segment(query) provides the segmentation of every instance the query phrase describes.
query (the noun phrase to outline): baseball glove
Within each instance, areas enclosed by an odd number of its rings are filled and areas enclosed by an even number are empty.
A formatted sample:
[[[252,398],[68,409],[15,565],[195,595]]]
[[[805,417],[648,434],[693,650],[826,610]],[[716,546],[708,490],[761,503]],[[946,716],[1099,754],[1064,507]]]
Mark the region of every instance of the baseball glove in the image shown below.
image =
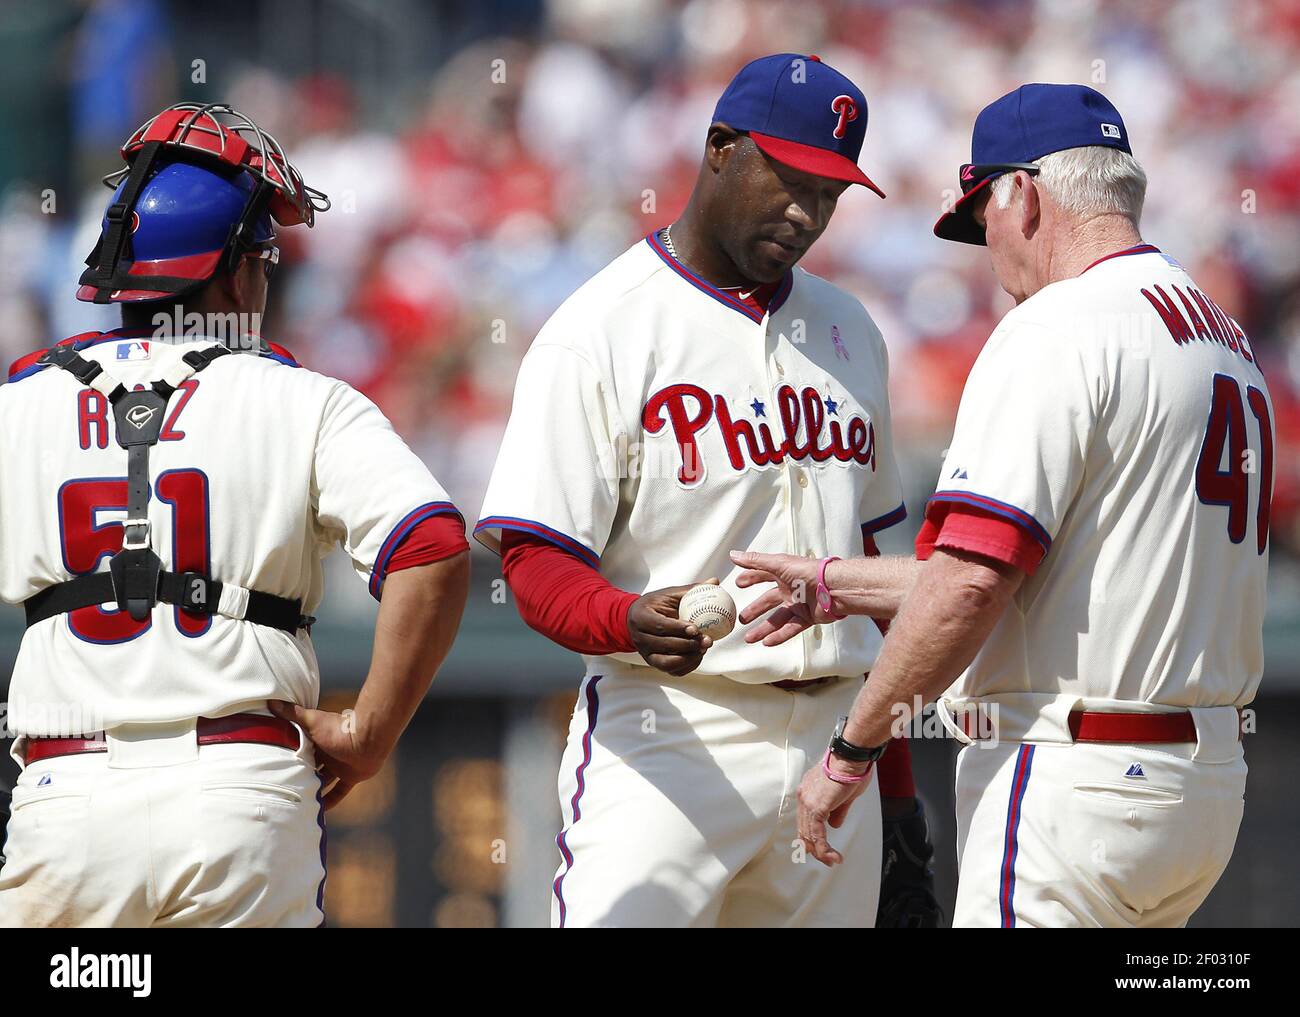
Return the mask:
[[[923,807],[918,798],[915,812],[909,816],[883,820],[882,872],[876,928],[937,928],[944,926],[945,916],[934,892],[934,874],[930,864],[934,852]]]

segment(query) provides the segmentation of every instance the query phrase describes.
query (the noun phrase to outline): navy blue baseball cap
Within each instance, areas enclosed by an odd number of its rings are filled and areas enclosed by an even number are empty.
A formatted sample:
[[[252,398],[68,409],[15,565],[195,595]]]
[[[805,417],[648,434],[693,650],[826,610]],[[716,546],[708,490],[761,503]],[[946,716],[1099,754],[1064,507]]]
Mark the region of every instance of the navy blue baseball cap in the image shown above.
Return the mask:
[[[857,161],[865,138],[868,110],[864,94],[852,81],[813,55],[782,53],[755,59],[740,70],[725,90],[714,111],[713,120],[747,133],[761,150],[776,161],[811,174],[865,185],[883,198],[885,194],[858,168]]]
[[[1119,112],[1110,101],[1094,89],[1083,85],[1029,83],[985,106],[977,118],[972,135],[971,162],[960,167],[959,178],[962,194],[951,211],[941,216],[934,226],[934,234],[943,239],[984,246],[984,231],[972,217],[976,195],[1002,174],[1020,169],[1035,175],[1039,171],[1032,161],[1057,151],[1088,146],[1113,147],[1131,155],[1128,133]]]

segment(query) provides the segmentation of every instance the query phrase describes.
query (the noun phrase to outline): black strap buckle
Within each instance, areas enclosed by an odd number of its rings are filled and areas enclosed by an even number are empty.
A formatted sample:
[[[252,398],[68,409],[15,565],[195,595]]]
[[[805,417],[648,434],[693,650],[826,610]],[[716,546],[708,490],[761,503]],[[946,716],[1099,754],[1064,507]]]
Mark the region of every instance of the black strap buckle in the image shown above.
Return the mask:
[[[82,384],[88,386],[103,372],[102,365],[95,361],[83,358],[71,344],[64,346],[56,346],[47,351],[43,360],[71,373]]]
[[[222,583],[198,572],[183,572],[178,574],[178,595],[175,602],[184,610],[203,615],[213,615],[218,612]]]
[[[159,579],[162,569],[162,563],[158,556],[149,548],[121,550],[110,559],[109,569],[119,609],[127,611],[135,621],[145,621],[158,600]]]

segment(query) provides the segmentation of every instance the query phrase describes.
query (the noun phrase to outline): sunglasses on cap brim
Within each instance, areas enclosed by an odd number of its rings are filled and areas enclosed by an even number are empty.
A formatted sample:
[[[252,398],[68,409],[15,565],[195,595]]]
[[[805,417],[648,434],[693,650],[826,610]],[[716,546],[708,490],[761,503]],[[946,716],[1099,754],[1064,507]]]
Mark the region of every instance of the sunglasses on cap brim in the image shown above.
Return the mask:
[[[961,166],[959,172],[959,182],[963,194],[968,193],[974,188],[992,177],[1008,172],[1023,171],[1032,176],[1040,172],[1040,166],[1032,163],[992,163],[988,164],[968,163]]]

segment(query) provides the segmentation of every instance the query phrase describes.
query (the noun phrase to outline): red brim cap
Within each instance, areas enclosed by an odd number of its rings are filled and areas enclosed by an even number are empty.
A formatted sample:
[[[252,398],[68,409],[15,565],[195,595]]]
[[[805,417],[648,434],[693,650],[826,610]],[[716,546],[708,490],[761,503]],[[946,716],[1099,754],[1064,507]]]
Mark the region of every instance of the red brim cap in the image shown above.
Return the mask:
[[[981,181],[959,199],[950,211],[941,216],[934,226],[933,231],[936,236],[942,239],[986,247],[985,230],[975,221],[973,212],[976,196],[1000,174],[995,174]]]
[[[761,151],[777,161],[804,172],[819,176],[864,185],[884,199],[885,193],[867,177],[853,161],[835,152],[751,131],[749,135]]]

